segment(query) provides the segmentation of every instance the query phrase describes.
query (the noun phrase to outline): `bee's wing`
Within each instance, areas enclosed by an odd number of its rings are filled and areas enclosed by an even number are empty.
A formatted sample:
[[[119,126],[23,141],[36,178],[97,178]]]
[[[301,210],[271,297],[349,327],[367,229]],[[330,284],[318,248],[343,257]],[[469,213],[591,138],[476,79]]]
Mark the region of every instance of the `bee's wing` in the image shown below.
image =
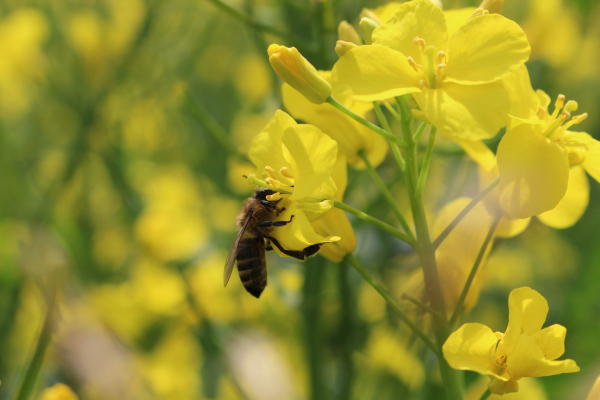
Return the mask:
[[[224,287],[226,287],[232,273],[236,258],[239,245],[247,227],[252,217],[252,209],[248,214],[247,218],[235,239],[228,254],[225,265],[223,279],[224,277]]]

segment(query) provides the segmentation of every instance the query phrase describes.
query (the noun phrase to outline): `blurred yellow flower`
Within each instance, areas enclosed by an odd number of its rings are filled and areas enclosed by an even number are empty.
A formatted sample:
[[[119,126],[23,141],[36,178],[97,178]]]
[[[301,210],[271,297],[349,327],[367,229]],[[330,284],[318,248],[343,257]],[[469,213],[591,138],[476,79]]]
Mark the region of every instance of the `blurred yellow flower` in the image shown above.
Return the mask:
[[[38,400],[79,400],[79,397],[74,393],[70,387],[62,383],[56,383],[51,387],[43,390],[39,395]]]
[[[242,57],[237,65],[233,76],[235,87],[242,98],[252,104],[257,104],[266,98],[271,92],[271,78],[270,71],[265,64],[265,60],[254,54],[250,54]]]
[[[512,291],[509,297],[509,321],[506,333],[494,332],[486,326],[478,323],[467,323],[451,334],[443,346],[443,353],[450,366],[456,369],[471,370],[491,377],[488,386],[492,393],[500,395],[519,391],[519,385],[517,381],[524,377],[538,377],[555,375],[565,373],[578,372],[579,368],[573,360],[555,361],[565,352],[564,343],[567,328],[556,324],[542,329],[548,312],[548,304],[545,298],[532,288],[524,287]]]
[[[273,200],[282,199],[278,206],[286,209],[275,218],[275,221],[292,221],[286,225],[273,229],[272,236],[277,239],[284,249],[293,250],[300,250],[315,244],[332,242],[340,239],[336,236],[324,237],[316,233],[310,222],[323,217],[332,207],[332,201],[338,190],[332,176],[337,158],[337,143],[314,126],[305,124],[299,125],[287,114],[278,110],[272,120],[253,140],[249,155],[259,172],[266,176],[265,183],[292,194],[275,194]],[[279,255],[286,256],[278,248],[274,249]]]
[[[600,377],[598,377],[595,382],[586,400],[596,400],[600,399]]]
[[[337,142],[339,154],[347,157],[348,163],[357,168],[367,168],[363,160],[358,154],[359,150],[364,150],[371,164],[376,167],[384,160],[388,149],[387,140],[370,129],[350,118],[333,106],[327,103],[317,105],[309,101],[302,95],[285,82],[282,89],[283,104],[294,118],[302,120],[319,128]],[[364,117],[373,107],[372,103],[354,101],[350,98],[343,95],[334,94],[336,99],[355,113]],[[318,71],[319,75],[328,82],[331,80],[331,71]]]
[[[543,386],[537,379],[531,378],[522,380],[519,383],[519,391],[515,393],[511,393],[500,395],[493,394],[488,397],[487,400],[547,400],[547,396]],[[465,396],[465,400],[479,400],[482,394],[487,388],[487,383],[488,379],[486,377],[482,377],[468,387]]]
[[[332,91],[331,85],[320,76],[317,71],[298,51],[295,47],[289,48],[275,44],[271,44],[268,49],[269,60],[273,68],[284,81],[304,95],[311,102],[317,104],[322,104],[331,95]]]
[[[530,50],[525,34],[517,24],[497,14],[483,15],[471,18],[450,36],[444,13],[429,1],[420,0],[403,3],[391,19],[378,27],[373,33],[373,45],[356,47],[348,51],[335,65],[332,71],[332,81],[336,92],[342,92],[358,100],[367,101],[381,100],[410,93],[419,105],[425,118],[441,132],[451,137],[475,140],[493,137],[505,123],[509,105],[508,96],[500,80],[515,70],[527,60]]]

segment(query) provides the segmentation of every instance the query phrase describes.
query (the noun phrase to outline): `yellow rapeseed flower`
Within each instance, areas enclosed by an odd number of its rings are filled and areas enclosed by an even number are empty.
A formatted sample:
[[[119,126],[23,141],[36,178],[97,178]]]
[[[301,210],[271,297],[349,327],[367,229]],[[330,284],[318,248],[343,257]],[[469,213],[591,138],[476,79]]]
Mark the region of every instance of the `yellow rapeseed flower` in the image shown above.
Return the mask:
[[[70,387],[62,383],[56,383],[51,387],[43,390],[37,400],[79,400],[79,397],[72,391]]]
[[[512,291],[509,296],[509,323],[505,333],[494,332],[487,326],[477,323],[467,323],[451,334],[443,346],[443,353],[450,366],[457,369],[474,371],[492,378],[488,385],[492,393],[501,395],[506,393],[517,392],[519,387],[518,381],[524,377],[540,377],[580,371],[578,365],[571,359],[559,361],[555,360],[564,354],[565,327],[556,324],[542,329],[548,312],[548,303],[543,296],[531,288],[523,287]]]
[[[557,211],[540,217],[551,226],[565,227],[577,221],[587,206],[589,189],[581,167],[600,182],[600,144],[585,132],[569,132],[570,127],[584,120],[587,114],[571,117],[571,113],[577,109],[577,102],[571,101],[565,102],[565,97],[561,94],[555,103],[554,111],[551,115],[548,110],[550,99],[543,91],[534,92],[530,85],[526,67],[522,68],[505,80],[505,84],[512,98],[519,99],[512,102],[511,113],[506,133],[499,145],[497,153],[498,168],[500,176],[500,204],[507,214],[513,218],[525,218],[555,209],[564,197],[565,201]],[[569,188],[569,197],[565,196]]]
[[[264,178],[266,183],[283,191],[274,195],[269,200],[282,199],[278,206],[286,209],[275,218],[275,221],[289,221],[294,216],[292,223],[274,229],[272,235],[285,249],[300,250],[315,244],[338,241],[340,238],[336,236],[320,236],[310,223],[324,217],[332,207],[333,201],[338,189],[332,177],[337,159],[337,143],[314,126],[306,124],[297,124],[295,120],[284,112],[278,110],[267,126],[253,139],[249,154],[250,158]],[[275,251],[282,256],[286,256],[276,248]],[[249,182],[254,177],[250,175]]]
[[[402,4],[391,19],[375,29],[372,36],[373,44],[369,46],[359,46],[346,52],[332,69],[332,82],[337,91],[343,92],[358,100],[367,101],[382,100],[408,93],[412,94],[422,111],[424,118],[449,137],[476,140],[493,137],[506,122],[509,104],[508,95],[500,80],[514,71],[528,59],[530,48],[525,34],[517,24],[497,14],[486,14],[473,17],[461,25],[454,18],[450,31],[444,14],[440,8],[425,0],[418,0]]]

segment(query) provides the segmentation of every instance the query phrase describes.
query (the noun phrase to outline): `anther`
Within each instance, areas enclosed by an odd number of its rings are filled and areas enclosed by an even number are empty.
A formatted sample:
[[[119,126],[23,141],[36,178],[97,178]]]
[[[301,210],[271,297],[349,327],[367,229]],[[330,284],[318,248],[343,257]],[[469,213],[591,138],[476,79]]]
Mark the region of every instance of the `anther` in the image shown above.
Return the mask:
[[[585,113],[577,116],[575,116],[569,121],[563,125],[564,130],[566,130],[573,125],[578,124],[584,120],[587,119],[588,115],[589,114]]]
[[[275,179],[273,179],[268,177],[265,179],[265,183],[272,186],[276,188],[278,188],[281,186],[280,182]]]
[[[435,63],[438,64],[443,64],[445,63],[445,59],[446,53],[443,51],[439,51],[437,54]]]
[[[430,88],[430,87],[426,80],[421,80],[419,84],[420,86],[420,88],[425,88],[423,87],[429,88]]]
[[[544,120],[546,118],[547,114],[546,109],[544,107],[540,106],[538,109],[538,117],[540,120]]]
[[[413,58],[409,56],[408,58],[407,56],[407,60],[410,66],[417,72],[419,72],[419,69],[422,69],[422,67],[421,65],[416,63]]]
[[[558,109],[562,109],[566,98],[564,95],[560,94],[557,98],[557,99],[555,103],[555,108]]]
[[[413,40],[413,44],[419,46],[420,50],[424,52],[427,45],[424,39],[417,36]]]
[[[281,193],[277,192],[271,195],[267,195],[266,197],[266,200],[271,201],[276,201],[281,199],[282,198]]]
[[[443,72],[446,66],[446,64],[438,64],[436,68],[436,75],[438,76],[442,76],[443,74]]]
[[[566,111],[568,110],[563,110],[560,115],[559,120],[564,121],[568,120],[571,116],[570,112]]]
[[[277,178],[277,174],[275,170],[271,167],[269,166],[265,166],[265,168],[264,168],[270,176],[271,178],[275,179]]]
[[[481,8],[477,8],[470,16],[467,20],[467,21],[472,19],[478,16],[483,15],[485,14],[487,10],[484,9],[480,7]]]
[[[286,177],[291,178],[293,179],[294,177],[292,173],[288,171],[287,167],[282,167],[279,172],[280,172],[280,174]]]

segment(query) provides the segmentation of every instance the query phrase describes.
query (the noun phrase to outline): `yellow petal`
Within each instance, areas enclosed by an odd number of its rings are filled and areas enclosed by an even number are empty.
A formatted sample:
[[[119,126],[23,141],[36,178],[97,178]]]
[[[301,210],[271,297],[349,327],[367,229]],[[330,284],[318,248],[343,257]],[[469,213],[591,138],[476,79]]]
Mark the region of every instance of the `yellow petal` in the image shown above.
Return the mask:
[[[501,79],[517,69],[528,59],[530,52],[530,47],[525,34],[518,24],[498,14],[478,16],[470,20],[451,36],[446,47],[447,59],[447,65],[445,71],[447,81],[468,84],[477,84],[493,82]]]
[[[539,346],[535,342],[533,338],[527,335],[520,335],[518,342],[513,352],[509,355],[507,363],[509,373],[513,379],[517,380],[523,377],[535,377],[550,376],[565,373],[577,372],[580,370],[575,361],[569,359],[560,361],[547,360]]]
[[[439,246],[436,252],[437,267],[440,279],[444,284],[443,289],[447,307],[449,312],[453,311],[477,256],[492,223],[493,217],[488,212],[484,204],[479,202],[454,229]],[[437,237],[470,202],[471,198],[463,197],[450,202],[441,209],[432,229],[433,237]],[[491,247],[489,245],[486,254],[480,265],[464,304],[465,311],[471,309],[477,302],[486,273],[487,253]]]
[[[405,55],[413,58],[418,64],[425,65],[425,60],[421,59],[423,53],[418,46],[412,42],[417,37],[424,39],[427,45],[434,45],[438,50],[444,50],[448,38],[446,24],[444,15],[440,8],[436,6],[429,1],[412,1],[402,4],[390,20],[380,25],[373,33],[372,37],[373,43],[389,47]]]
[[[409,93],[414,93],[420,91],[418,74],[409,64],[405,55],[382,45],[370,45],[368,46],[360,46],[349,51],[334,65],[332,72],[332,82],[336,91],[357,100],[366,101],[383,100]]]
[[[295,120],[283,111],[277,110],[274,116],[268,124],[258,135],[254,137],[249,153],[249,157],[256,166],[259,172],[259,176],[263,172],[265,166],[270,166],[278,171],[282,167],[290,168],[291,164],[283,157],[282,141],[282,137],[285,130],[290,127],[297,126]]]
[[[292,222],[284,226],[278,227],[273,227],[271,234],[281,245],[284,249],[300,251],[311,245],[322,243],[327,243],[339,240],[339,237],[333,236],[323,236],[315,232],[314,228],[308,220],[304,213],[296,208],[296,202],[282,201],[282,206],[287,209],[274,219],[277,221],[289,221],[292,216],[294,216]],[[273,246],[274,250],[282,257],[289,257],[284,254],[275,246]]]
[[[307,100],[304,96],[285,83],[282,87],[283,103],[292,116],[316,126],[338,143],[338,153],[347,157],[350,164],[357,168],[365,168],[364,162],[358,154],[359,150],[364,149],[370,161],[374,166],[378,166],[384,159],[388,149],[388,142],[381,136],[352,119],[328,103],[317,105]],[[336,99],[359,115],[364,116],[366,112],[373,108],[372,103],[356,102],[348,98],[336,96]],[[318,71],[328,81],[330,73],[325,71]]]
[[[507,378],[497,375],[498,368],[494,362],[493,350],[498,340],[490,328],[484,325],[477,323],[468,323],[463,325],[449,336],[442,348],[443,354],[446,360],[452,368],[462,370],[469,370],[477,372],[481,374],[493,376],[506,382]]]
[[[526,218],[549,210],[555,207],[565,194],[567,187],[569,171],[568,155],[564,148],[535,132],[529,124],[522,124],[508,131],[500,142],[497,153],[498,166],[500,174],[500,204],[511,218]]]
[[[294,190],[289,200],[297,200],[308,196],[330,177],[337,159],[337,143],[314,126],[305,124],[287,128],[282,137],[283,155],[292,167],[294,176]]]
[[[434,89],[424,88],[422,92],[414,95],[417,102],[424,112],[427,119],[442,133],[452,138],[471,140],[478,140],[492,138],[505,125],[509,106],[508,94],[500,82],[481,85],[464,85],[452,83],[447,83],[442,88]]]
[[[356,247],[356,238],[352,226],[345,213],[339,209],[335,208],[326,213],[324,218],[318,220],[313,223],[313,227],[318,234],[325,236],[335,235],[340,237],[340,240],[326,245],[322,247],[320,254],[332,261],[339,262],[348,254],[354,251]]]
[[[587,208],[589,201],[589,182],[584,170],[581,166],[574,166],[569,171],[568,186],[565,194],[555,208],[537,216],[544,224],[557,229],[562,229],[567,228],[575,224],[581,217]]]
[[[555,360],[564,354],[565,348],[564,344],[566,335],[566,328],[560,325],[556,324],[545,328],[532,335],[532,338],[542,351],[546,359],[551,360]]]
[[[470,17],[476,9],[475,7],[467,7],[463,8],[450,10],[444,10],[443,12],[446,22],[448,33],[448,37],[450,37],[462,26],[468,21]]]
[[[548,313],[548,304],[545,298],[538,292],[528,287],[521,288],[512,290],[509,296],[509,321],[508,326],[500,345],[511,359],[512,353],[520,337],[524,335],[532,335],[541,329]]]
[[[454,138],[454,141],[465,151],[468,156],[486,171],[491,171],[496,165],[496,159],[495,155],[491,150],[486,144],[480,141],[475,141],[459,139]]]
[[[538,380],[533,378],[529,379],[525,379],[518,382],[518,393],[510,393],[503,395],[499,395],[493,394],[488,397],[488,400],[548,400],[544,387]],[[465,396],[465,400],[479,400],[482,394],[488,388],[487,384],[489,380],[485,377],[482,377],[474,383],[468,386]]]
[[[541,105],[541,101],[531,86],[530,79],[526,65],[521,65],[517,70],[506,77],[502,81],[509,95],[510,101],[510,108],[509,113],[511,116],[525,119],[538,119],[537,115],[538,109]]]
[[[586,154],[586,158],[582,165],[586,172],[592,176],[596,181],[600,182],[600,142],[593,140],[588,143],[587,142],[588,150]]]
[[[531,218],[519,219],[513,219],[506,217],[502,217],[497,227],[495,236],[499,238],[510,238],[518,235],[524,231],[529,225]]]

